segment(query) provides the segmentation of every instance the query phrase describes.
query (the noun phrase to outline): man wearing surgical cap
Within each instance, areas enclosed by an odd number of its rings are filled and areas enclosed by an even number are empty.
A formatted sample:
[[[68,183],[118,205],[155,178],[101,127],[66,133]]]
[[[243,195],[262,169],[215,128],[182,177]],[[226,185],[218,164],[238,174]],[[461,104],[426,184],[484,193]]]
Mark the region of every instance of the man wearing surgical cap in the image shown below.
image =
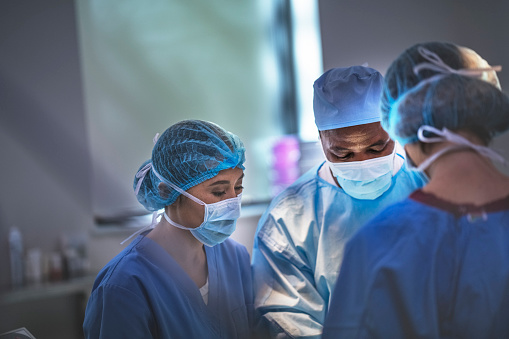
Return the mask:
[[[255,238],[252,262],[255,288],[255,307],[262,316],[261,326],[269,330],[268,337],[281,338],[319,338],[333,288],[340,268],[345,243],[361,226],[385,207],[403,199],[425,182],[423,176],[406,168],[403,149],[389,137],[380,124],[380,98],[384,79],[379,72],[369,67],[355,66],[328,70],[314,82],[314,114],[326,160],[311,169],[275,198],[260,220]]]

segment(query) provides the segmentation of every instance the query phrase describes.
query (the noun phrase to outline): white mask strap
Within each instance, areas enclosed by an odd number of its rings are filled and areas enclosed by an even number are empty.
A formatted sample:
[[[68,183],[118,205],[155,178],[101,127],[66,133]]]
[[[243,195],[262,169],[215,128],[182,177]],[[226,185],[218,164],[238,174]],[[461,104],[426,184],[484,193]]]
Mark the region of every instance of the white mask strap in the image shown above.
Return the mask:
[[[138,178],[138,181],[135,190],[135,195],[137,196],[139,192],[142,183],[146,176],[148,172],[152,167],[152,162],[150,162],[147,164],[136,173],[136,178]],[[153,141],[154,145],[155,145],[159,137],[159,133],[156,133],[156,134],[153,139]]]
[[[446,153],[447,153],[451,151],[466,148],[468,147],[452,145],[444,148],[437,152],[432,155],[426,159],[416,168],[418,172],[419,171],[422,172],[428,168],[435,160]]]
[[[166,180],[155,170],[156,169],[152,167],[152,170],[153,172],[161,181],[185,196],[192,200],[201,205],[207,205],[204,202],[188,193],[177,186]]]
[[[430,62],[421,63],[413,67],[414,74],[417,75],[423,69],[427,69],[435,71],[444,74],[456,74],[468,76],[473,77],[478,77],[482,76],[483,72],[490,71],[494,71],[499,72],[502,68],[500,65],[483,68],[465,69],[461,69],[457,70],[452,68],[443,61],[436,53],[432,52],[425,48],[421,46],[418,50],[422,57],[423,57]]]
[[[150,224],[146,226],[145,226],[132,234],[127,238],[123,240],[120,244],[123,244],[130,239],[146,230],[153,228],[157,223],[157,218],[164,213],[159,213],[156,211],[154,211],[152,215],[152,220]]]
[[[136,173],[136,178],[138,178],[138,181],[134,192],[136,196],[137,196],[140,189],[143,181],[148,172],[152,167],[152,163],[150,162],[147,164]]]
[[[424,143],[434,143],[448,141],[457,144],[443,149],[434,154],[423,162],[422,164],[418,166],[418,170],[424,170],[435,160],[440,156],[452,150],[462,148],[469,148],[474,150],[480,154],[495,161],[499,162],[507,166],[507,161],[499,154],[490,148],[474,144],[465,138],[445,128],[441,130],[431,126],[424,125],[420,127],[417,134],[420,141]],[[426,137],[423,132],[429,132],[438,136],[436,137]]]
[[[163,215],[167,222],[176,227],[185,230],[190,230],[194,228],[189,228],[181,225],[177,223],[170,219],[170,218],[165,212]],[[196,227],[195,229],[197,229]]]

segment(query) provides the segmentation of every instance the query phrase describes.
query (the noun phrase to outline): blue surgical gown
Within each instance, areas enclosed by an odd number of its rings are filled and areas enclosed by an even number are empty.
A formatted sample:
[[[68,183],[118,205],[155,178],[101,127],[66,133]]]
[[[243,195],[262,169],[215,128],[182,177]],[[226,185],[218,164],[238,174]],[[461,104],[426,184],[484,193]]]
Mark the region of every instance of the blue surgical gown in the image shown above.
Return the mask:
[[[417,191],[408,199],[385,210],[357,233],[347,245],[340,275],[333,294],[323,333],[325,338],[509,338],[509,197],[484,206],[456,205],[445,202],[429,194]]]
[[[250,269],[249,255],[245,247],[229,239],[222,243],[213,247],[205,247],[207,257],[209,289],[208,304],[205,304],[198,288],[192,280],[164,249],[147,237],[140,235],[118,255],[107,264],[98,275],[88,302],[83,326],[86,338],[249,338],[252,328],[253,304],[252,281]]]
[[[358,200],[346,194],[342,189],[318,176],[322,164],[313,168],[273,199],[268,209],[260,219],[255,237],[252,262],[255,292],[255,308],[262,317],[263,322],[259,326],[268,328],[272,337],[301,337],[316,338],[320,336],[329,301],[329,297],[337,278],[346,240],[361,226],[385,207],[405,198],[413,191],[424,184],[423,177],[416,172],[408,170],[404,165],[393,177],[390,189],[375,200]]]

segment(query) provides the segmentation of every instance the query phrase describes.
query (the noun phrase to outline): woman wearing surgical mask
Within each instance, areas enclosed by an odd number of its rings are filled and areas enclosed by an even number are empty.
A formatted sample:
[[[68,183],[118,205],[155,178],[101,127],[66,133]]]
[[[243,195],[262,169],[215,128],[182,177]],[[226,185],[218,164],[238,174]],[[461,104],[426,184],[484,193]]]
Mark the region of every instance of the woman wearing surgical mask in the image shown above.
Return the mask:
[[[405,147],[409,164],[429,178],[428,184],[405,200],[386,209],[360,230],[347,245],[343,264],[331,302],[323,333],[323,338],[509,338],[509,193],[509,178],[498,170],[494,163],[506,161],[488,146],[494,137],[509,130],[509,97],[502,92],[495,72],[500,70],[499,66],[492,67],[476,53],[470,49],[449,43],[433,42],[418,44],[408,49],[393,62],[386,75],[382,103],[382,125],[392,138]]]
[[[86,338],[250,338],[252,325],[252,283],[250,269],[249,255],[245,247],[227,238],[233,233],[240,210],[245,157],[243,144],[238,137],[212,123],[198,120],[185,120],[170,127],[156,140],[152,153],[152,157],[141,166],[135,177],[134,190],[139,202],[147,209],[154,212],[152,225],[144,229],[124,250],[105,266],[96,279],[86,310],[84,329]],[[164,210],[161,219],[157,222],[160,210]]]

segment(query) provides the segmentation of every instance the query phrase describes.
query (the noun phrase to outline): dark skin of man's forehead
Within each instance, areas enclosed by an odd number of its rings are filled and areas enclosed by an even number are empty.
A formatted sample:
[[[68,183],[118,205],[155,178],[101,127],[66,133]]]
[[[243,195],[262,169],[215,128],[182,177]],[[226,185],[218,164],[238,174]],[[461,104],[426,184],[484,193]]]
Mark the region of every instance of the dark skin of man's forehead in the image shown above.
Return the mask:
[[[394,147],[394,141],[390,140],[389,136],[386,131],[382,128],[379,122],[354,126],[319,132],[321,140],[326,155],[329,160],[334,161],[334,159],[330,158],[329,153],[333,153],[340,152],[342,156],[346,152],[352,152],[356,156],[349,161],[360,161],[369,158],[378,157],[371,155],[361,155],[374,149],[381,149],[384,145],[388,145],[378,156],[390,155]]]

